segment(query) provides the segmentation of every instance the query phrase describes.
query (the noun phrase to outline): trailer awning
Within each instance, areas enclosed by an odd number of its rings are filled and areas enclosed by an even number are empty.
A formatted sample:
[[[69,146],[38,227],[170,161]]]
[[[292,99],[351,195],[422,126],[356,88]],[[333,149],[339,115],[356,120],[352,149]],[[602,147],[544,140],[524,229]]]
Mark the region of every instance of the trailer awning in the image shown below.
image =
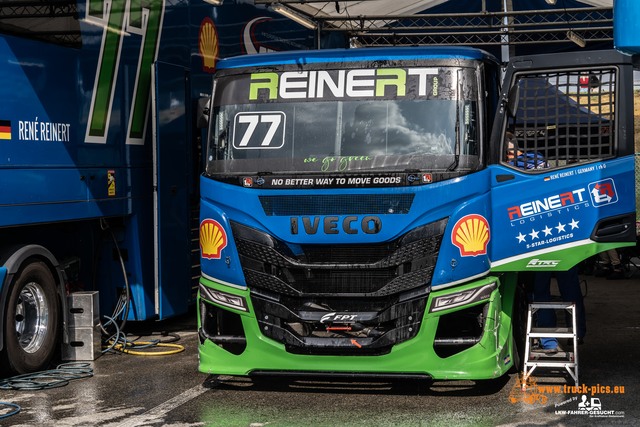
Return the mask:
[[[613,48],[613,0],[393,0],[347,0],[330,2],[317,0],[254,0],[258,4],[267,4],[279,9],[286,8],[312,22],[324,39],[339,32],[354,46],[462,45],[483,48],[498,57],[585,49],[589,50]],[[508,49],[506,56],[503,47]]]

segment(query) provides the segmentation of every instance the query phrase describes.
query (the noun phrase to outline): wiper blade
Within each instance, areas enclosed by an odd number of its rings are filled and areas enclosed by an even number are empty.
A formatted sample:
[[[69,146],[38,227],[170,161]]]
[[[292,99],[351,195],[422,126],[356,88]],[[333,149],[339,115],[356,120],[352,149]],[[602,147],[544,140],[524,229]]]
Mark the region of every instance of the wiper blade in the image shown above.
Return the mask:
[[[456,138],[454,156],[454,162],[448,167],[447,171],[453,171],[459,166],[460,148],[460,99],[462,95],[461,78],[461,74],[459,69],[457,75],[457,88],[458,88],[456,96],[456,121],[455,130]]]

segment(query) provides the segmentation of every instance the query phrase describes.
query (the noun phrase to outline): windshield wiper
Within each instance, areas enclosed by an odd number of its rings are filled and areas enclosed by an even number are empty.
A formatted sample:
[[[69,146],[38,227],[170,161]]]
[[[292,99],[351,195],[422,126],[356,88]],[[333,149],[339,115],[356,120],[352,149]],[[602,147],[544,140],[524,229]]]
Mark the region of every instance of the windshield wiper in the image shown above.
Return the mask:
[[[454,156],[454,162],[448,167],[447,171],[453,171],[459,166],[460,148],[460,99],[462,95],[461,74],[459,69],[457,72],[457,83],[456,106],[456,119],[455,130],[456,138]]]

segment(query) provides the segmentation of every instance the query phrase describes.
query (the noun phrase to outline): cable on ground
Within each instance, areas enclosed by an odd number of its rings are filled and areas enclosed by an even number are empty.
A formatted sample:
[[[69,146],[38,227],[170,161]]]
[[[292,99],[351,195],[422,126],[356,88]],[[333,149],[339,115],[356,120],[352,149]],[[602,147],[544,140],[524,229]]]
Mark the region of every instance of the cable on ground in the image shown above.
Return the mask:
[[[116,328],[116,333],[106,340],[104,341],[102,353],[125,353],[134,355],[151,356],[157,356],[175,354],[184,351],[184,346],[169,343],[180,339],[179,335],[175,334],[169,334],[173,337],[169,341],[163,342],[156,340],[146,342],[132,341],[128,340],[125,333],[119,329],[118,325],[114,321],[113,324]],[[154,347],[169,347],[174,348],[174,350],[164,351],[150,351],[142,352],[137,350]],[[108,325],[113,319],[106,316],[109,320],[105,325]]]
[[[157,340],[146,342],[134,342],[127,340],[125,345],[111,341],[109,343],[110,345],[109,350],[119,352],[135,355],[148,356],[157,356],[175,354],[185,350],[183,346],[176,344],[161,342]],[[172,348],[175,350],[159,351],[136,351],[143,349],[154,348],[155,347],[167,347]]]
[[[39,390],[55,388],[65,386],[69,383],[69,381],[93,376],[93,371],[89,363],[79,362],[60,364],[56,369],[55,369],[20,375],[5,379],[0,381],[0,389],[5,390]]]
[[[0,405],[3,405],[17,408],[16,410],[10,413],[2,415],[0,415],[0,419],[3,418],[5,418],[16,414],[20,412],[21,411],[21,407],[19,405],[11,403],[5,402],[0,402]]]

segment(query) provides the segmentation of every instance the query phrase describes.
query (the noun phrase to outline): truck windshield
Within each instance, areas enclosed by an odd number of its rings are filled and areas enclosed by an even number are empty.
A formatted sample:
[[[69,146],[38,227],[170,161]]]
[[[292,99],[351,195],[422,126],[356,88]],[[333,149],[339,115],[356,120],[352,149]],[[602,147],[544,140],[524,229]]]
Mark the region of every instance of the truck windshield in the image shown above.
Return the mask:
[[[469,171],[477,169],[479,162],[478,96],[476,74],[473,68],[438,67],[434,68],[414,68],[308,71],[245,74],[218,78],[215,90],[211,139],[209,146],[207,174],[297,173],[386,171],[395,172],[414,170],[433,172],[450,170]]]

